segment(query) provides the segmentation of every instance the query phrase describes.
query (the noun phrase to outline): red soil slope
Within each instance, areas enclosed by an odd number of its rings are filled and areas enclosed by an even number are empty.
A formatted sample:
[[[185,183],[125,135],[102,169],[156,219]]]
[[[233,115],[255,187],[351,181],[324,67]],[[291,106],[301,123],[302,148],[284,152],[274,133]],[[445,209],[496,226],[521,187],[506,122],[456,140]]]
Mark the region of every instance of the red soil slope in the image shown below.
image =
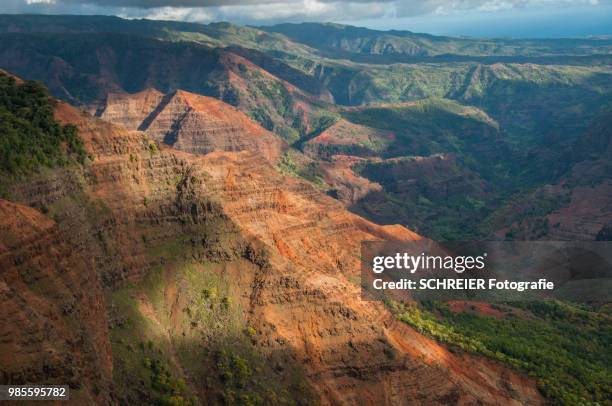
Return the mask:
[[[249,279],[248,283],[236,283],[236,293],[246,305],[244,316],[258,333],[253,339],[255,348],[265,354],[283,353],[294,354],[287,361],[306,370],[306,379],[320,397],[321,404],[515,404],[541,404],[541,399],[532,380],[480,357],[458,356],[396,320],[383,303],[362,300],[358,283],[360,241],[386,239],[409,240],[421,237],[400,226],[379,226],[345,210],[342,204],[299,180],[281,176],[265,158],[251,151],[232,152],[217,151],[201,156],[166,147],[156,152],[146,134],[96,120],[62,103],[55,114],[61,122],[76,124],[93,159],[74,183],[81,186],[76,193],[66,189],[70,183],[63,172],[18,185],[11,192],[15,199],[30,205],[51,204],[60,225],[61,239],[92,254],[92,263],[86,268],[76,259],[65,267],[67,276],[72,269],[88,288],[78,299],[86,302],[77,313],[83,320],[66,329],[66,335],[79,334],[84,325],[98,348],[107,348],[101,302],[95,300],[97,274],[109,291],[125,285],[127,280],[137,284],[155,265],[172,272],[163,256],[151,258],[146,252],[158,252],[166,241],[179,239],[188,251],[188,258],[224,263],[239,255],[251,262],[248,273],[235,276]],[[215,120],[234,116],[206,100],[179,93],[173,96],[183,98],[180,104]],[[44,271],[50,275],[57,269],[53,260],[69,261],[70,254],[55,255],[62,243],[51,237],[48,244],[35,244]],[[14,228],[25,231],[1,234],[3,247],[29,247],[33,232],[22,225],[23,220]],[[44,234],[55,229],[52,222],[30,209],[24,209],[24,217],[36,220],[32,229]],[[49,346],[56,354],[66,354],[61,343],[41,336],[40,346]],[[95,216],[81,214],[85,206],[77,203],[77,197],[99,208]],[[26,309],[41,309],[35,297],[24,297],[19,306]],[[168,328],[168,347],[181,337],[180,329]],[[109,371],[108,361],[86,364],[103,374]],[[155,310],[143,305],[139,307],[143,317],[155,321]],[[45,352],[33,352],[32,364],[44,364]],[[24,336],[22,343],[9,348],[31,349]],[[197,378],[186,376],[189,386],[198,387]],[[17,259],[5,253],[2,259],[12,265]],[[117,322],[110,306],[106,307],[112,324]],[[108,389],[102,386],[100,396],[109,396]],[[68,368],[78,364],[78,358],[67,363]],[[83,349],[83,357],[96,357]],[[226,127],[236,126],[235,122],[223,122]],[[39,321],[55,320],[50,314]],[[9,326],[19,320],[10,316]],[[245,123],[241,128],[258,129]],[[12,327],[5,330],[14,335]]]
[[[179,90],[169,95],[163,95],[155,90],[150,89],[134,94],[109,95],[105,107],[97,109],[96,114],[101,118],[134,130],[142,130],[156,140],[171,145],[177,149],[198,154],[203,154],[213,151],[235,151],[250,150],[261,154],[271,161],[276,161],[286,147],[284,142],[278,137],[251,120],[246,115],[230,105],[216,99]]]

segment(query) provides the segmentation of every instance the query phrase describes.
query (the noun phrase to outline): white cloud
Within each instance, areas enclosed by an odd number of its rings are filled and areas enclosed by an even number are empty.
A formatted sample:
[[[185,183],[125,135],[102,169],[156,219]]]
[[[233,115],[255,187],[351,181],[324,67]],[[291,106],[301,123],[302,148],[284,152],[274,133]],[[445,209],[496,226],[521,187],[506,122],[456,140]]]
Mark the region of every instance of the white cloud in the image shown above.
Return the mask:
[[[375,18],[384,15],[386,10],[386,4],[379,2],[358,3],[354,2],[325,2],[317,0],[303,0],[296,3],[285,3],[265,4],[254,6],[224,6],[219,8],[219,14],[222,19],[235,20],[235,19],[243,21],[250,20],[261,22],[266,22],[278,20],[291,21],[310,21],[314,20],[325,21],[342,19],[349,16],[355,19],[368,18]]]
[[[280,22],[319,21],[349,21],[356,23],[362,20],[398,19],[419,16],[439,16],[462,15],[467,13],[500,12],[536,8],[555,8],[571,6],[595,6],[612,4],[612,0],[0,0],[0,12],[71,14],[110,14],[130,18],[142,18],[202,22],[225,20],[243,24],[266,24]]]
[[[318,0],[291,0],[287,2],[266,3],[254,5],[237,5],[213,7],[162,7],[146,9],[133,7],[123,8],[116,14],[125,18],[142,18],[196,22],[229,21],[244,24],[264,24],[282,21],[287,22],[310,21],[340,21],[349,18],[357,20],[368,18],[378,18],[389,15],[389,3],[379,2],[343,2],[339,1],[333,2]]]
[[[169,7],[159,7],[161,8],[145,9],[147,10],[137,9],[125,10],[117,15],[124,18],[144,18],[156,20],[186,21],[191,22],[202,22],[200,23],[210,22],[215,20],[215,13],[206,8],[191,8]]]
[[[610,0],[307,0],[173,0],[20,0],[28,4],[57,4],[70,5],[76,7],[88,4],[92,5],[123,8],[160,9],[177,8],[210,8],[243,7],[248,6],[256,9],[262,6],[277,7],[292,7],[295,12],[322,12],[326,9],[334,9],[341,5],[363,4],[367,5],[389,3],[391,7],[407,11],[412,10],[412,14],[420,13],[445,12],[450,12],[454,10],[488,10],[493,11],[535,5],[545,5],[549,6],[562,5],[597,5],[603,2],[610,2]],[[305,11],[299,8],[306,7]]]

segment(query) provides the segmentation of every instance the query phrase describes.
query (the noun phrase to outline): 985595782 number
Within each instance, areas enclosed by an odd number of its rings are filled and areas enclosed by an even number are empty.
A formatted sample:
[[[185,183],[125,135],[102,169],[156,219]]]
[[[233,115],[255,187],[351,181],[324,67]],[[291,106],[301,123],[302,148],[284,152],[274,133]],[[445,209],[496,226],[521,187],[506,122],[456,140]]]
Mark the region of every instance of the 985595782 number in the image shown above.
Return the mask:
[[[69,389],[68,385],[0,385],[0,400],[69,400]]]

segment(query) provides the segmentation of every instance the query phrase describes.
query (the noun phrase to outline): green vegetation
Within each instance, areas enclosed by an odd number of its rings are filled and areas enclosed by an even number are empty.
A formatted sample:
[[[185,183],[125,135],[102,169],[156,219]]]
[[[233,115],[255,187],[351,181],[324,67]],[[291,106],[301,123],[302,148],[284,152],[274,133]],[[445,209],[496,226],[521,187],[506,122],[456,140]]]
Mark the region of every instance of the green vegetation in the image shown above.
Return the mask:
[[[92,16],[0,16],[0,43],[5,55],[25,55],[13,65],[19,75],[46,79],[54,94],[76,104],[100,101],[109,87],[134,92],[152,86],[165,93],[177,88],[224,99],[293,145],[276,166],[281,173],[302,178],[323,190],[327,188],[319,163],[300,152],[304,145],[342,117],[351,122],[395,133],[393,142],[371,136],[357,144],[383,160],[362,163],[354,170],[384,187],[379,200],[364,203],[359,210],[379,222],[402,223],[435,239],[478,239],[528,216],[533,217],[530,234],[519,228],[510,229],[506,238],[542,237],[559,225],[540,218],[567,203],[573,186],[601,183],[603,177],[588,174],[563,184],[568,190],[526,201],[544,184],[554,182],[567,170],[565,159],[575,140],[593,118],[612,105],[612,39],[557,40],[477,40],[437,37],[397,31],[388,33],[331,24],[286,25],[261,29],[222,23],[205,25]],[[186,176],[174,182],[166,178],[167,186],[175,185],[181,210],[181,236],[169,241],[167,230],[141,235],[150,268],[141,280],[108,293],[115,386],[121,404],[191,405],[195,394],[205,393],[220,403],[242,405],[311,403],[310,392],[290,353],[270,354],[254,345],[267,327],[249,319],[247,289],[258,270],[226,221],[207,204],[205,216],[193,208]],[[497,306],[504,316],[498,319],[471,312],[456,313],[441,303],[428,303],[422,307],[394,305],[399,319],[457,350],[481,354],[537,377],[540,389],[553,402],[561,404],[609,404],[612,397],[612,335],[609,311],[555,302],[534,302]],[[37,82],[20,82],[0,73],[0,173],[13,177],[86,160],[86,155],[75,127],[59,125],[53,118],[53,102],[45,88]],[[83,174],[72,173],[57,178],[62,197],[39,208],[57,221],[57,215],[81,217],[65,224],[94,224],[86,217],[109,217],[108,209],[82,197]],[[606,149],[608,121],[586,143],[582,160]],[[116,251],[108,230],[92,230],[106,256]],[[143,208],[157,208],[154,192],[141,200]],[[108,56],[105,79],[100,81],[100,55]],[[416,155],[428,156],[430,167],[416,165]],[[354,148],[341,146],[331,152],[355,153]],[[148,144],[149,155],[159,154],[157,143]],[[602,240],[612,233],[609,226],[598,233]],[[435,154],[453,155],[457,161],[445,161]],[[136,164],[140,157],[130,154],[129,161]],[[83,229],[72,237],[89,233]]]
[[[198,404],[195,396],[188,396],[185,383],[182,379],[174,377],[167,366],[164,361],[157,358],[152,359],[147,357],[144,361],[145,368],[150,372],[149,379],[153,404],[164,406],[189,406]],[[149,342],[148,351],[154,350],[152,342]],[[142,352],[146,350],[141,348]]]
[[[267,380],[265,376],[270,373],[265,370],[269,368],[259,359],[247,353],[241,355],[242,349],[233,347],[229,348],[225,347],[216,351],[214,355],[215,365],[218,372],[218,376],[224,388],[222,395],[222,402],[227,405],[234,405],[249,406],[278,404],[279,405],[307,405],[315,404],[308,388],[302,381],[294,381],[286,388],[282,388]]]
[[[346,118],[360,124],[392,131],[396,134],[396,141],[379,155],[398,159],[374,160],[357,165],[353,169],[361,175],[382,185],[385,191],[385,202],[364,200],[357,203],[361,212],[380,222],[394,221],[386,217],[384,213],[395,213],[400,222],[434,239],[466,239],[490,237],[492,233],[524,218],[543,216],[567,204],[574,184],[592,185],[602,181],[603,177],[597,172],[572,178],[564,183],[566,190],[552,195],[540,186],[556,182],[577,160],[574,145],[577,128],[563,125],[565,130],[564,138],[554,137],[548,143],[542,133],[555,132],[547,123],[568,119],[553,116],[564,110],[559,106],[552,108],[555,112],[540,120],[538,130],[531,124],[524,124],[524,132],[520,133],[514,128],[502,125],[482,110],[447,100],[433,98],[402,105],[386,105],[347,109],[344,114]],[[550,231],[545,221],[537,219],[508,232],[507,238],[540,238]],[[441,152],[455,156],[452,164],[443,164],[430,155]],[[404,164],[412,159],[409,155],[430,156],[421,164]],[[590,137],[605,142],[605,134],[601,130]],[[531,89],[534,99],[542,96],[541,92]],[[540,105],[553,105],[543,100],[534,102]],[[521,121],[512,115],[515,122]],[[499,100],[510,100],[500,96]],[[500,115],[505,120],[505,112]]]
[[[249,71],[245,68],[242,72],[247,88],[246,95],[244,91],[242,97],[253,100],[249,104],[249,115],[267,129],[275,132],[288,142],[293,142],[300,138],[300,133],[304,131],[300,126],[300,122],[301,112],[294,109],[294,100],[283,83],[264,76],[259,71]],[[240,104],[240,96],[238,96],[235,104]]]
[[[216,264],[183,260],[180,246],[170,245],[160,250],[168,262],[151,270],[138,284],[128,286],[112,293],[108,299],[115,313],[115,324],[111,331],[111,340],[115,362],[114,376],[120,398],[129,403],[138,403],[190,405],[197,392],[204,393],[212,404],[240,405],[249,406],[274,404],[285,405],[312,405],[313,397],[299,369],[288,366],[287,356],[261,353],[255,345],[259,332],[246,321],[246,313],[240,299],[236,294],[236,273],[248,274],[256,271],[253,264],[245,260]]]
[[[612,315],[606,307],[598,309],[553,301],[514,303],[495,307],[506,314],[502,319],[471,312],[454,312],[444,303],[424,303],[422,307],[393,304],[399,320],[406,322],[419,331],[450,345],[451,349],[462,350],[479,353],[526,372],[537,379],[540,391],[555,404],[566,405],[607,405],[612,396]]]
[[[605,51],[612,52],[612,41],[606,39],[599,41],[575,39],[542,41],[530,40],[483,40],[479,40],[460,38],[442,37],[405,31],[381,31],[360,27],[330,23],[302,23],[300,24],[280,24],[269,27],[262,27],[269,32],[281,33],[294,40],[322,50],[329,49],[341,54],[345,52],[355,54],[385,55],[394,56],[429,56],[453,54],[460,55],[497,55],[504,56],[523,55],[586,54]]]
[[[118,395],[128,402],[134,404],[143,402],[154,405],[165,406],[186,406],[198,404],[182,378],[177,377],[178,372],[175,365],[171,366],[166,344],[155,336],[161,331],[138,310],[138,304],[131,295],[129,289],[123,289],[111,295],[110,299],[118,311],[115,325],[111,330],[111,343],[113,347],[114,365],[114,378],[117,383]]]
[[[43,167],[63,166],[68,164],[74,160],[83,163],[86,155],[75,126],[62,126],[55,121],[53,115],[53,102],[44,86],[37,82],[30,81],[19,83],[12,77],[0,72],[0,170],[13,175],[24,174]]]
[[[551,213],[567,205],[570,201],[571,194],[569,190],[564,190],[560,193],[548,195],[540,190],[529,190],[509,197],[504,203],[493,211],[479,224],[479,228],[483,234],[487,234],[493,231],[515,223],[505,235],[506,239],[539,239],[547,235],[549,230],[549,225],[546,216]]]
[[[277,170],[282,174],[301,178],[311,183],[316,187],[320,189],[325,189],[328,187],[324,180],[319,164],[315,161],[305,156],[298,151],[290,148],[282,157],[276,166]]]
[[[547,56],[583,56],[612,53],[612,41],[608,38],[537,40],[488,39],[484,40],[435,36],[404,31],[380,31],[337,24],[308,23],[298,24],[282,24],[266,27],[239,26],[225,22],[207,24],[146,20],[126,20],[115,17],[95,16],[79,17],[73,16],[12,15],[0,17],[0,29],[15,27],[21,32],[31,32],[35,26],[38,30],[65,28],[67,32],[105,33],[110,32],[136,35],[174,41],[186,41],[211,46],[225,46],[232,45],[274,53],[314,58],[317,50],[326,55],[335,55],[330,50],[341,57],[377,63],[426,60],[436,56],[452,60],[461,56],[502,57],[528,61]]]
[[[490,209],[491,199],[485,188],[482,178],[461,161],[445,155],[436,155],[424,159],[413,157],[394,158],[381,161],[372,160],[363,162],[352,168],[361,175],[382,185],[385,189],[384,202],[374,200],[371,204],[368,198],[358,202],[359,208],[376,220],[382,222],[399,220],[413,230],[437,240],[453,240],[472,239],[481,237],[480,224]],[[386,213],[394,213],[394,218],[385,218]]]
[[[361,108],[353,110],[349,109],[343,113],[344,117],[352,122],[374,128],[391,131],[396,135],[397,140],[389,146],[383,155],[389,157],[407,155],[416,155],[425,156],[437,153],[447,152],[469,152],[469,147],[477,142],[481,142],[497,134],[497,124],[482,111],[472,107],[466,107],[454,101],[436,98],[431,98],[405,105]]]

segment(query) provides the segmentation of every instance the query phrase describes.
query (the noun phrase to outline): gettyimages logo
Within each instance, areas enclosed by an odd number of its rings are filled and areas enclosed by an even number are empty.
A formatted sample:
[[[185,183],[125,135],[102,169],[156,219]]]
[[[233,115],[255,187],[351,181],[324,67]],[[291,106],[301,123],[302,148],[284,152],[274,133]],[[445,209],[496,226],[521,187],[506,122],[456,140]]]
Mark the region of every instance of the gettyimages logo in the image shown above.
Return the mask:
[[[459,274],[471,270],[481,270],[485,268],[485,261],[488,255],[486,252],[478,256],[456,256],[426,255],[425,253],[415,256],[405,253],[396,253],[395,256],[375,256],[373,260],[373,264],[372,268],[373,272],[379,274],[387,270],[395,269],[396,270],[406,270],[413,274],[419,270],[451,270]]]
[[[610,302],[612,289],[612,242],[497,241],[489,242],[437,242],[423,240],[410,242],[362,242],[362,297],[366,300],[474,300],[494,302],[532,300],[555,298],[580,302]]]

